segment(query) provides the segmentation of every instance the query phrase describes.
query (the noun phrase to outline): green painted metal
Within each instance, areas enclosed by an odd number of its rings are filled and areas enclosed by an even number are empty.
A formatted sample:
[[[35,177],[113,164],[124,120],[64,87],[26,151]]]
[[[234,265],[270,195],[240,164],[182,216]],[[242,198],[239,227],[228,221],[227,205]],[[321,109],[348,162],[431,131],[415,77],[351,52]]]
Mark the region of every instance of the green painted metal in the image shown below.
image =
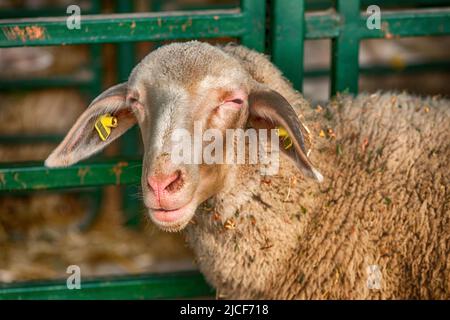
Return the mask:
[[[119,60],[117,62],[119,82],[126,81],[128,76],[135,64],[135,55],[136,57],[135,49],[133,43],[125,42],[126,43],[121,43],[117,45],[118,51],[117,59]],[[132,1],[124,0],[117,0],[117,12],[122,13],[128,13],[133,11],[133,5]]]
[[[410,10],[383,12],[381,18],[381,30],[375,29],[371,30],[367,28],[367,16],[360,13],[360,3],[356,0],[338,1],[336,7],[337,13],[328,13],[310,14],[305,17],[306,29],[306,39],[332,38],[332,54],[331,95],[345,91],[351,93],[357,93],[359,68],[358,58],[359,54],[359,43],[361,39],[374,38],[394,39],[399,37],[432,36],[450,34],[450,9],[446,8],[421,10]]]
[[[239,0],[235,0],[232,2],[228,1],[225,3],[194,3],[186,2],[178,0],[152,0],[151,3],[152,9],[159,12],[165,10],[163,9],[168,7],[172,8],[176,8],[176,10],[190,10],[221,9],[225,9],[234,8],[239,6]]]
[[[57,16],[62,16],[67,15],[66,11],[68,7],[43,7],[39,8],[29,9],[20,7],[16,8],[6,8],[0,9],[0,19],[19,18],[40,17]],[[93,14],[98,12],[96,4],[90,4],[85,2],[86,5],[81,6],[81,10],[82,14]]]
[[[425,36],[437,36],[450,34],[450,8],[441,8],[437,9],[407,10],[401,12],[401,14],[396,12],[382,12],[381,21],[381,29],[369,30],[366,26],[366,16],[359,17],[359,24],[354,29],[350,28],[350,32],[354,32],[361,38],[383,38],[390,39],[402,37]]]
[[[360,39],[352,32],[358,24],[360,13],[360,0],[336,0],[336,10],[341,16],[342,21],[346,22],[341,25],[339,36],[332,40],[331,90],[331,94],[334,95],[338,92],[342,92],[357,93],[358,89],[359,57],[359,43]]]
[[[361,0],[361,5],[366,7],[372,5],[377,5],[383,8],[402,7],[430,7],[439,6],[450,5],[450,0],[432,0],[434,1],[426,0],[400,0],[402,1],[394,0]],[[333,7],[333,0],[307,0],[305,5],[307,10],[324,10]]]
[[[348,32],[352,32],[355,37],[364,38],[388,38],[426,36],[437,36],[449,34],[450,24],[450,9],[446,8],[438,9],[406,10],[399,11],[383,12],[381,17],[382,25],[381,30],[369,30],[366,25],[366,14],[362,15],[348,27]],[[345,23],[342,18],[338,13],[330,12],[321,12],[319,13],[308,13],[305,17],[305,28],[306,26],[305,38],[309,40],[335,38],[339,36]]]
[[[396,11],[384,11],[381,16],[382,28],[371,30],[367,28],[367,18],[366,13],[360,14],[360,0],[336,1],[336,12],[331,11],[305,14],[304,19],[305,29],[304,38],[309,40],[318,39],[332,39],[332,54],[331,95],[341,92],[358,93],[358,82],[359,66],[358,61],[360,40],[368,38],[393,39],[401,37],[428,36],[436,36],[450,34],[450,9],[446,8]],[[294,40],[285,41],[290,34],[289,30],[301,30],[301,24],[303,12],[299,8],[295,9],[291,6],[300,5],[295,1],[274,0],[272,42],[272,52],[273,60],[283,72],[294,84],[298,90],[301,86],[299,78],[303,78],[302,69],[296,65],[297,59],[303,56],[303,46],[300,32]],[[379,1],[379,5],[395,5],[391,1]],[[420,66],[414,66],[405,70],[419,70]],[[364,73],[375,72],[374,67],[368,70],[364,69]],[[285,23],[291,28],[281,31]],[[380,72],[389,71],[389,68],[381,68]],[[440,67],[446,67],[445,61]],[[369,2],[363,0],[364,6]],[[425,63],[424,68],[429,66]]]
[[[0,163],[0,191],[29,190],[38,190],[68,188],[85,187],[139,183],[141,175],[141,160],[133,159],[122,159],[118,160],[110,159],[99,162],[95,161],[76,164],[72,166],[64,168],[46,168],[40,163],[33,162],[15,163]]]
[[[361,6],[378,5],[383,8],[402,7],[430,7],[450,5],[450,0],[400,0],[402,1],[394,0],[361,0]],[[228,3],[209,4],[208,6],[194,3],[184,3],[178,0],[152,0],[152,5],[156,10],[154,11],[162,11],[163,6],[168,4],[172,7],[176,5],[177,9],[184,10],[217,9],[222,9],[235,7],[238,2],[234,3]],[[307,11],[318,10],[325,10],[333,7],[334,0],[305,0],[305,6]]]
[[[241,43],[249,48],[256,50],[260,52],[264,52],[266,47],[265,39],[266,31],[266,0],[241,0],[241,4],[243,15],[243,20],[242,22],[246,28],[246,32],[240,34],[241,38]]]
[[[82,30],[74,32],[66,28],[64,18],[0,20],[0,47],[93,43],[164,40],[194,38],[210,38],[227,36],[234,37],[242,37],[242,42],[263,52],[264,34],[260,32],[264,29],[262,22],[252,25],[255,16],[264,16],[260,6],[244,14],[234,9],[202,12],[126,14],[103,16],[96,15],[86,16],[82,23]],[[366,28],[366,21],[364,16],[354,17],[348,26],[337,13],[327,12],[307,14],[305,18],[305,39],[337,38],[343,31],[344,26],[356,36],[367,38],[381,38],[403,36],[446,35],[449,31],[450,8],[441,9],[417,10],[386,12],[382,14],[382,22],[388,24],[389,30],[370,30]],[[33,38],[33,33],[23,31],[31,25],[37,27],[43,34],[42,38]],[[344,8],[354,1],[344,2]],[[243,3],[251,3],[247,0]]]
[[[272,2],[272,16],[271,27],[272,31],[271,48],[272,61],[278,66],[283,73],[292,83],[297,90],[302,90],[303,68],[304,36],[305,31],[304,18],[304,0],[298,0],[288,1],[284,0],[276,0]]]
[[[341,18],[337,13],[331,12],[322,12],[320,13],[312,13],[306,14],[305,19],[305,33],[304,37],[308,40],[324,39],[335,38],[339,36],[340,27],[341,23]]]
[[[381,19],[382,29],[369,30],[366,25],[366,21],[367,16],[363,14],[349,26],[349,30],[355,37],[362,38],[387,38],[389,39],[401,37],[434,36],[448,35],[450,32],[450,8],[442,8],[438,9],[431,9],[392,11],[382,12]],[[306,39],[311,40],[318,39],[337,38],[342,31],[342,26],[346,23],[338,13],[328,12],[321,12],[319,13],[310,13],[305,16],[306,32]]]
[[[101,88],[101,65],[100,56],[101,46],[90,45],[91,56],[89,67],[80,69],[69,75],[54,75],[46,77],[36,77],[0,78],[0,88],[3,90],[24,90],[45,88],[52,87],[76,87],[88,92],[90,96],[98,94]],[[57,16],[62,16],[66,15],[66,7],[43,7],[45,8],[32,9],[18,8],[0,9],[0,15],[1,19],[12,18],[21,18]],[[82,14],[94,14],[99,13],[101,8],[100,4],[100,0],[91,0],[82,4],[81,9]]]
[[[22,19],[16,20],[0,20],[0,47],[73,44],[88,44],[121,42],[165,40],[195,38],[211,38],[229,36],[242,36],[247,33],[258,33],[253,27],[259,26],[261,22],[252,24],[244,19],[244,14],[236,9],[228,10],[180,12],[146,13],[99,15],[87,15],[81,17],[81,30],[69,30],[66,26],[66,17]],[[246,15],[255,18],[258,9],[248,5],[252,11]],[[251,41],[254,45],[258,45],[257,41]],[[247,0],[246,3],[252,3]]]
[[[372,5],[378,5],[381,7],[402,7],[400,8],[409,7],[428,7],[441,6],[450,5],[450,0],[400,0],[402,1],[394,0],[361,0],[361,5],[366,7]]]
[[[68,290],[66,280],[62,280],[42,282],[32,282],[9,284],[0,284],[0,300],[26,300],[57,299],[78,300],[97,299],[101,300],[122,299],[167,299],[200,297],[209,297],[214,295],[214,291],[205,281],[202,275],[195,271],[188,271],[166,274],[153,274],[133,276],[96,278],[95,280],[86,280],[81,282],[81,289]]]

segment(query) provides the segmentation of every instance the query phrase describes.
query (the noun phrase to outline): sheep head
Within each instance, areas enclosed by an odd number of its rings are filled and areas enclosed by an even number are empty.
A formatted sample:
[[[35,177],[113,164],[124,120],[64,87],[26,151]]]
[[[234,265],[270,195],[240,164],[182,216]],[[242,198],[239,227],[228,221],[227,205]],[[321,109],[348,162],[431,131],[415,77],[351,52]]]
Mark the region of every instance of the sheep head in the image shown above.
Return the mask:
[[[282,127],[291,138],[289,149],[280,148],[305,175],[320,181],[321,177],[307,158],[299,121],[294,110],[281,95],[253,79],[238,60],[216,47],[199,42],[170,44],[153,51],[134,68],[127,82],[112,87],[97,97],[79,118],[60,145],[52,152],[45,162],[48,167],[69,166],[98,152],[137,123],[140,128],[144,148],[142,177],[141,181],[145,205],[151,218],[157,226],[170,232],[183,229],[194,215],[197,207],[204,201],[221,191],[230,169],[230,164],[202,162],[202,153],[194,146],[190,149],[191,161],[174,161],[175,146],[180,146],[180,140],[174,139],[174,134],[182,132],[195,134],[196,130],[202,134],[212,130],[223,140],[222,148],[226,146],[226,132],[232,129],[244,129],[249,126],[260,129]],[[94,129],[97,119],[104,114],[112,115],[117,123],[106,139],[102,139]],[[199,146],[204,146],[208,142],[202,141]]]

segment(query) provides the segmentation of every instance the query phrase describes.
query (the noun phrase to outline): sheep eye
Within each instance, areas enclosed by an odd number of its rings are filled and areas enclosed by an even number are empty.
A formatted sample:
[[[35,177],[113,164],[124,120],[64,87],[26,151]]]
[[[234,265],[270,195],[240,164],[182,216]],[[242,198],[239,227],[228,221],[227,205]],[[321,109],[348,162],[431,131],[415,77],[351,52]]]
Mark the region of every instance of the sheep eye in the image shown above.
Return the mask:
[[[131,106],[135,105],[138,101],[137,99],[132,97],[128,97],[128,104]]]
[[[145,112],[142,105],[139,101],[139,100],[133,97],[127,97],[127,103],[135,114],[139,122],[141,122],[144,120],[145,116]]]
[[[217,111],[219,107],[221,108],[223,107],[228,110],[238,110],[243,106],[244,100],[244,99],[234,96],[236,97],[231,97],[227,99],[224,100],[216,109]]]

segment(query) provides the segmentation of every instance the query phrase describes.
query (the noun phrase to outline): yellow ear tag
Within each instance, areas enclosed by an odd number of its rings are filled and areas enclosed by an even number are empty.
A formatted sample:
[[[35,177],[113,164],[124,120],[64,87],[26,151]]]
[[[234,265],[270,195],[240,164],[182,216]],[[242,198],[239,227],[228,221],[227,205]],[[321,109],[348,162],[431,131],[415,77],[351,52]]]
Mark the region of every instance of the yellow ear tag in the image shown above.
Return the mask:
[[[112,116],[109,114],[104,114],[106,115],[101,115],[96,121],[94,126],[97,131],[99,136],[102,141],[104,141],[110,136],[111,132],[111,128],[113,128],[117,127],[118,123],[117,118]]]
[[[277,134],[282,140],[284,144],[284,147],[286,150],[292,147],[293,143],[287,131],[283,127],[279,126],[276,127],[277,131]]]

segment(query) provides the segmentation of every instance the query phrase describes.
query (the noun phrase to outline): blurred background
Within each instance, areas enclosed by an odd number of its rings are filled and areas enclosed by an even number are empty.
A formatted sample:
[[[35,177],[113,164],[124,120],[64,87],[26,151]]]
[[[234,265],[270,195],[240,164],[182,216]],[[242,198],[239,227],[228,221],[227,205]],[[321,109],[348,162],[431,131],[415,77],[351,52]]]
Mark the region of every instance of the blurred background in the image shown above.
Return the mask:
[[[161,232],[148,221],[141,205],[140,192],[138,186],[124,187],[108,187],[58,192],[0,193],[0,282],[8,283],[23,280],[65,278],[67,266],[75,264],[81,267],[83,276],[109,275],[182,270],[195,268],[192,254],[185,245],[181,235]],[[94,97],[109,86],[126,80],[131,68],[150,51],[166,42],[113,44],[0,49],[0,162],[42,161],[57,144]],[[360,52],[360,91],[373,92],[377,90],[406,90],[415,94],[448,96],[450,89],[450,37],[432,37],[382,40],[366,40],[362,42]],[[239,0],[161,0],[111,1],[89,0],[82,1],[64,0],[1,0],[0,5],[0,19],[48,16],[66,16],[67,5],[79,4],[82,14],[189,10],[238,7]],[[306,41],[305,50],[304,96],[314,105],[325,103],[329,97],[330,40]],[[104,151],[108,157],[120,154],[139,155],[141,141],[135,129]],[[329,10],[330,1],[312,0],[307,2],[307,12]],[[227,38],[210,41],[224,43],[237,40]]]

